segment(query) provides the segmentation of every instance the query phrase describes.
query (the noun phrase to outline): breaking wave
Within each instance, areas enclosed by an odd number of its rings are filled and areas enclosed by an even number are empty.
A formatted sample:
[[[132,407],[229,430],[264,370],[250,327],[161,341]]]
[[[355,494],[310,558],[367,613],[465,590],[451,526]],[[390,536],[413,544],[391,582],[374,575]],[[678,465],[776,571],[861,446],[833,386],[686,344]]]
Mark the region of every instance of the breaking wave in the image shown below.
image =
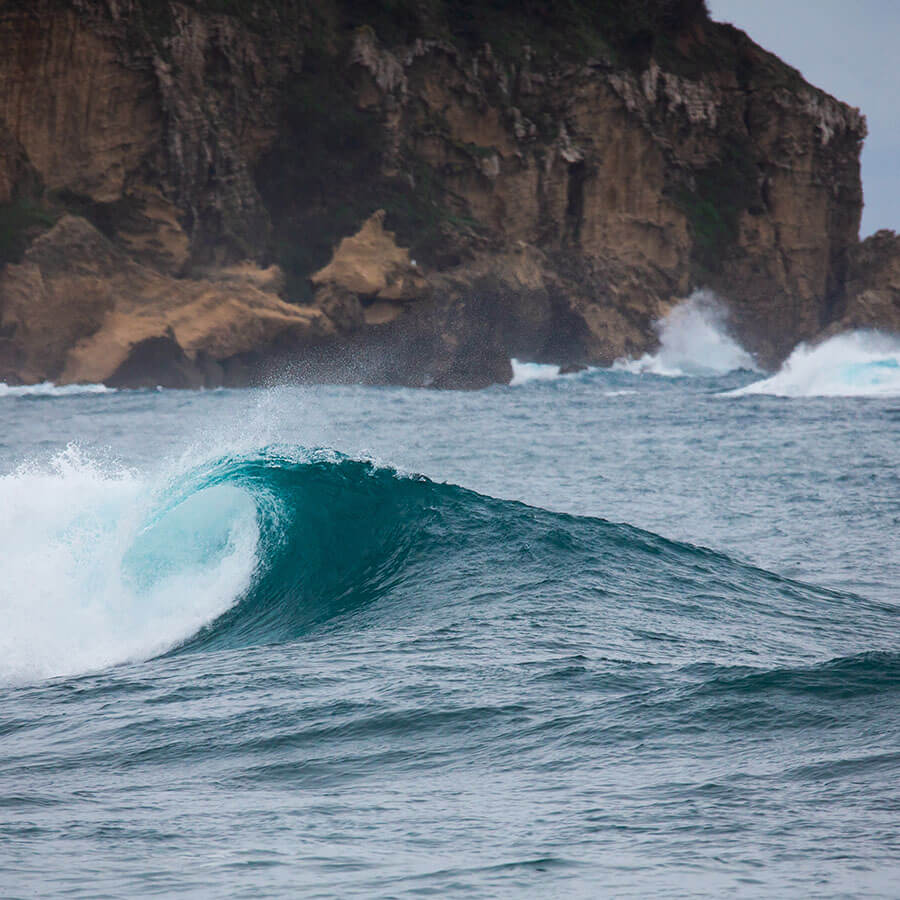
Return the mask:
[[[69,448],[46,466],[25,466],[0,479],[0,542],[3,576],[0,580],[0,613],[4,619],[0,637],[0,681],[17,681],[76,673],[153,655],[194,634],[203,624],[224,612],[249,585],[255,568],[258,533],[255,501],[238,486],[221,482],[210,473],[199,480],[192,476],[155,483],[131,471],[102,465]]]
[[[574,517],[486,496],[325,451],[273,448],[216,458],[157,479],[97,464],[71,448],[44,467],[24,467],[0,479],[0,539],[4,577],[0,583],[0,682],[19,682],[78,673],[166,653],[242,647],[295,640],[315,628],[337,626],[360,613],[367,622],[433,619],[438,626],[449,606],[468,604],[472,615],[516,615],[529,602],[549,611],[561,605],[583,604],[585,617],[602,616],[610,638],[622,653],[644,658],[648,622],[664,642],[667,660],[696,659],[699,626],[714,619],[736,640],[730,648],[712,640],[702,651],[709,661],[730,665],[753,663],[763,633],[772,658],[789,660],[815,651],[825,658],[854,644],[869,649],[873,638],[858,626],[859,601],[791,582],[718,554],[600,519]],[[817,645],[806,623],[825,619],[839,642]],[[748,647],[744,660],[734,646]]]
[[[758,370],[754,360],[728,333],[726,311],[713,293],[701,289],[671,310],[656,326],[660,342],[659,350],[654,354],[646,354],[639,359],[619,360],[613,366],[614,370],[637,374],[651,374],[670,377],[723,375],[738,370]]]
[[[568,386],[588,383],[601,388],[600,395],[606,398],[617,398],[636,395],[638,391],[628,387],[619,387],[626,375],[597,367],[585,367],[563,372],[560,365],[524,362],[512,358],[513,377],[509,387],[536,386],[542,387],[551,386],[562,388]]]
[[[787,397],[849,397],[900,396],[900,337],[872,331],[857,331],[838,335],[816,345],[799,344],[779,371],[771,377],[729,392],[729,396],[768,395]]]

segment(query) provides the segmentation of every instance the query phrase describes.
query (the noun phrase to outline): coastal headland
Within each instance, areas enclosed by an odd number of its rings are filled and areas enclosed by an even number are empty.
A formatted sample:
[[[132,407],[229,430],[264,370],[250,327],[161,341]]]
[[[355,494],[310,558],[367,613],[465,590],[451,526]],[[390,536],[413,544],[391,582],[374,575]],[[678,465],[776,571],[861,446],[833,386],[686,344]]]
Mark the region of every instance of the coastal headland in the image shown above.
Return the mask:
[[[777,367],[798,343],[861,326],[900,331],[900,238],[883,231],[860,244],[862,114],[804,81],[800,74],[735,28],[711,21],[702,0],[646,0],[642,3],[435,0],[364,3],[357,0],[10,0],[0,10],[0,380],[10,384],[95,382],[128,387],[194,387],[319,380],[472,388],[510,380],[510,357],[567,366],[600,365],[652,351],[659,339],[653,324],[697,287],[715,291],[727,307],[730,330],[762,367]]]

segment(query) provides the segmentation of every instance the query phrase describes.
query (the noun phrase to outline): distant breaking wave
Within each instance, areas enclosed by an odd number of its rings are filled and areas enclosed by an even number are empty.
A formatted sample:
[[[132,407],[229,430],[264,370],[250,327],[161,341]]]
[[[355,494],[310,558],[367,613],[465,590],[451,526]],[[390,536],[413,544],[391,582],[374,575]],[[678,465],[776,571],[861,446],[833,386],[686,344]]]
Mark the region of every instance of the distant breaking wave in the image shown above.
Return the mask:
[[[659,350],[654,354],[646,354],[638,359],[619,359],[612,365],[611,371],[634,375],[649,374],[668,377],[706,377],[724,375],[738,370],[759,371],[753,359],[728,333],[726,325],[727,315],[725,308],[712,292],[702,289],[675,307],[655,325],[660,341]],[[578,380],[604,370],[592,367],[579,374],[563,375],[559,365],[534,363],[512,359],[513,377],[510,385],[517,386],[560,379]]]
[[[768,395],[787,397],[853,397],[900,396],[900,337],[872,331],[857,331],[838,335],[816,345],[799,344],[777,374],[731,392],[727,396]]]
[[[618,360],[612,369],[633,374],[651,374],[671,377],[723,375],[738,370],[759,371],[753,359],[726,331],[726,310],[711,291],[702,290],[693,292],[690,298],[672,309],[656,326],[661,346],[656,354],[647,354],[636,360]]]
[[[518,386],[537,381],[552,381],[561,376],[561,369],[560,365],[525,362],[516,359],[511,360],[513,375],[510,386]]]
[[[768,395],[792,398],[817,397],[900,397],[900,337],[872,330],[861,330],[838,335],[818,344],[799,344],[776,374],[722,394],[729,397]],[[716,377],[739,371],[760,372],[752,357],[727,333],[725,309],[709,291],[697,291],[687,300],[672,309],[656,326],[660,341],[659,351],[636,359],[618,360],[610,370],[627,375],[652,375],[668,377]],[[559,366],[513,361],[513,386],[544,382],[581,381],[608,370],[590,368],[576,375],[561,375]]]
[[[562,385],[596,380],[602,385],[606,384],[602,377],[610,371],[597,367],[588,367],[574,371],[563,373],[560,365],[528,362],[512,359],[513,378],[510,383],[510,387],[518,388],[527,385]],[[637,391],[631,388],[603,389],[600,395],[606,398],[615,398],[636,395]]]
[[[57,385],[51,382],[44,382],[32,385],[20,385],[12,386],[0,381],[0,398],[7,397],[47,396],[57,397],[87,394],[99,394],[116,392],[116,389],[102,384],[83,384]]]

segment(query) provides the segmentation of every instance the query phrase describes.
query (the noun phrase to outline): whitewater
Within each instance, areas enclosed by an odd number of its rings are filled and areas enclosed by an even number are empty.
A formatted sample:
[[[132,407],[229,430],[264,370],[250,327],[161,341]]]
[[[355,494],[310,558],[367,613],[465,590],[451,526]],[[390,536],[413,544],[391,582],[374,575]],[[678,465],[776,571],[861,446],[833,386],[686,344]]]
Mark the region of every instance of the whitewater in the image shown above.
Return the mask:
[[[0,388],[0,896],[249,896],[894,897],[900,878],[900,645],[900,458],[900,338],[873,332],[849,333],[797,348],[779,371],[766,374],[730,334],[722,307],[705,291],[672,310],[658,325],[659,347],[652,355],[570,374],[526,359],[513,361],[514,383],[471,393],[328,386],[197,392],[107,390],[100,386]]]

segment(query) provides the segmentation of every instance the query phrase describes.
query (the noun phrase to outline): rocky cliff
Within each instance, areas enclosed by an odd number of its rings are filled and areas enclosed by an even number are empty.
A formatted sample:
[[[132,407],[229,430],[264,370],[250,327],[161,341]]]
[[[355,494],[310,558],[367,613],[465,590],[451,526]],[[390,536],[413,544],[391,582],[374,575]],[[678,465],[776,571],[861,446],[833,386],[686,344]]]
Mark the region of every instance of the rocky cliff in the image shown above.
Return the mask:
[[[829,329],[832,334],[842,330],[864,329],[882,329],[900,335],[900,236],[890,231],[883,230],[874,234],[854,248],[851,257],[845,301],[840,311],[841,315]]]
[[[528,2],[456,0],[183,0],[5,0],[0,18],[0,381],[100,380],[112,383],[189,385],[250,382],[275,377],[475,386],[508,379],[510,355],[565,364],[600,363],[653,348],[655,320],[695,286],[713,287],[729,303],[733,330],[763,364],[775,365],[796,345],[851,315],[864,278],[857,238],[862,202],[858,157],[866,126],[861,114],[805,83],[799,74],[733,28],[709,21],[702,0]]]

